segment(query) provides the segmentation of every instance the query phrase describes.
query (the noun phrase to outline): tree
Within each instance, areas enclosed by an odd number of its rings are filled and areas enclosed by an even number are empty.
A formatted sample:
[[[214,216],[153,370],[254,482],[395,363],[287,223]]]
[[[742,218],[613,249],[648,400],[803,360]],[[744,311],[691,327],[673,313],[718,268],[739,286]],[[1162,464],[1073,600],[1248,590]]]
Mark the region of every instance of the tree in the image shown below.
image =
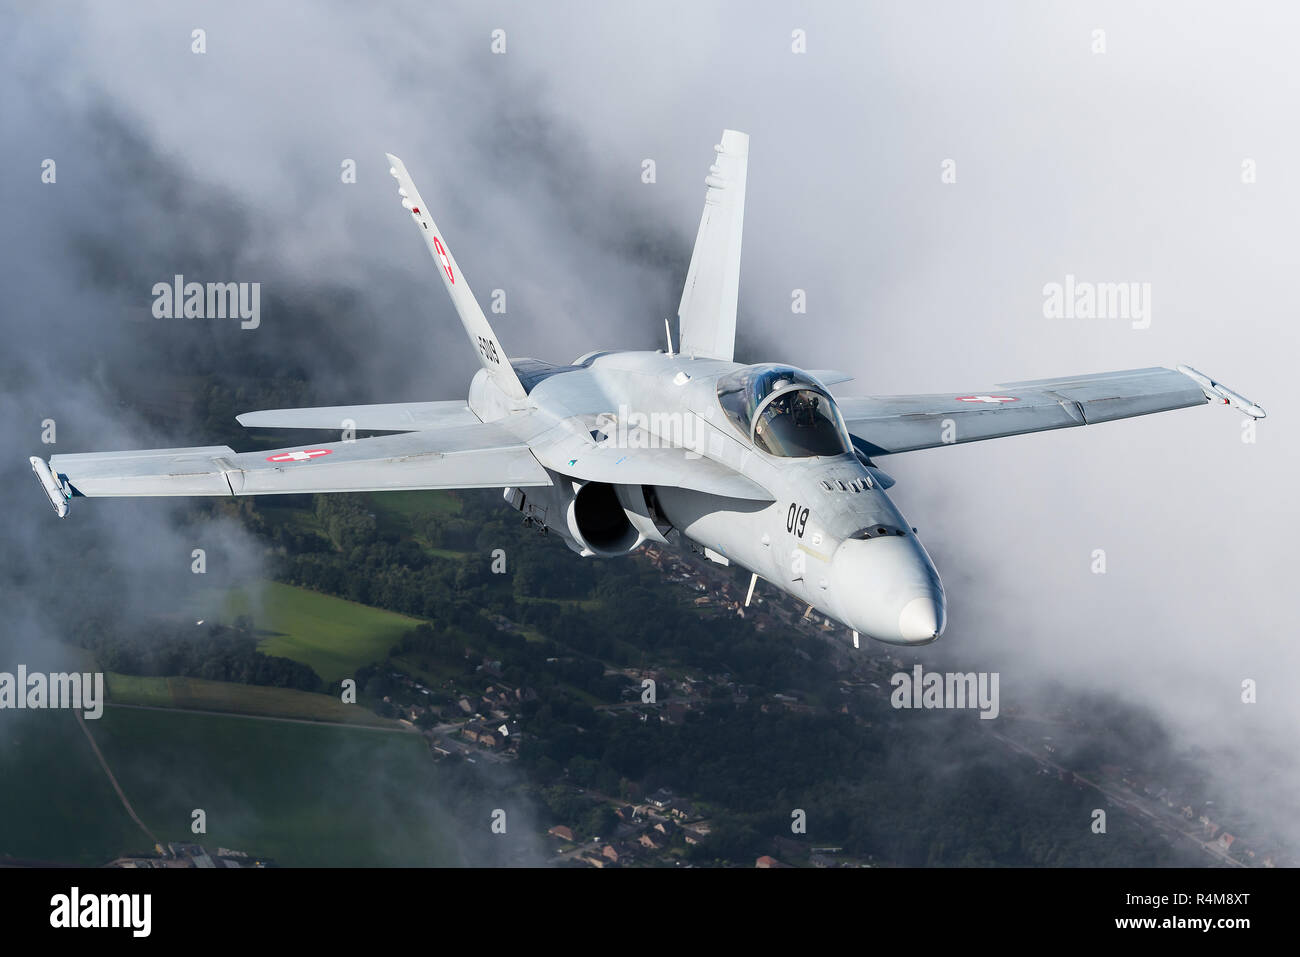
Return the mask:
[[[587,834],[604,838],[612,834],[616,828],[619,820],[613,808],[606,804],[601,803],[589,811],[584,820],[584,829]]]

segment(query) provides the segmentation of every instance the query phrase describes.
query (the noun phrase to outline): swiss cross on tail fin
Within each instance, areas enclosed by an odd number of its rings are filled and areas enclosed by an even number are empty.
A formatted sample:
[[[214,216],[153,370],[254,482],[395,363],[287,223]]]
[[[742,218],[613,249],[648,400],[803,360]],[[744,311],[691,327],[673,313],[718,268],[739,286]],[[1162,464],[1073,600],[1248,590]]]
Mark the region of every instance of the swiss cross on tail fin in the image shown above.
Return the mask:
[[[440,240],[435,235],[434,243],[437,253],[443,267],[446,272],[450,282],[455,285],[455,274],[451,267],[450,262]]]
[[[445,286],[481,364],[494,384],[509,398],[521,401],[526,398],[526,393],[497,338],[475,298],[447,243],[429,213],[426,205],[401,160],[392,154],[386,154],[390,164],[390,174],[397,180],[402,203],[419,226],[429,252],[437,264]]]

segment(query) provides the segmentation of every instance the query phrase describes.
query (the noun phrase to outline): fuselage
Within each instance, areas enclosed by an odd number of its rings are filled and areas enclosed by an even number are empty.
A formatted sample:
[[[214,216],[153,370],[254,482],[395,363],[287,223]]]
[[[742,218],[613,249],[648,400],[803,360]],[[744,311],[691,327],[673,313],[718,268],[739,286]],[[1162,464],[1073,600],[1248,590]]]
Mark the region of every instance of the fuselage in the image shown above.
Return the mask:
[[[926,643],[938,637],[945,625],[946,603],[938,573],[914,531],[873,476],[863,455],[853,450],[828,390],[805,373],[782,366],[743,366],[736,363],[655,352],[593,353],[566,367],[525,359],[512,362],[527,391],[526,406],[505,397],[481,371],[471,387],[470,406],[484,421],[526,422],[529,439],[553,431],[569,433],[602,450],[644,448],[648,443],[686,451],[686,459],[706,459],[739,474],[769,494],[727,495],[668,481],[618,490],[618,499],[633,520],[643,511],[656,525],[640,520],[638,533],[619,540],[635,547],[670,526],[695,544],[746,569],[860,633],[890,643]],[[719,383],[751,380],[750,369],[775,369],[776,399],[810,395],[827,431],[835,421],[843,442],[833,436],[812,454],[762,439],[764,427],[791,421],[795,407],[784,420],[761,404],[752,429],[719,399]],[[569,539],[575,538],[557,518],[565,503],[553,498],[543,522]],[[568,485],[564,466],[580,462],[576,451],[571,459],[553,464],[557,487]],[[574,547],[584,554],[613,554],[604,550]],[[573,487],[560,489],[572,502]]]

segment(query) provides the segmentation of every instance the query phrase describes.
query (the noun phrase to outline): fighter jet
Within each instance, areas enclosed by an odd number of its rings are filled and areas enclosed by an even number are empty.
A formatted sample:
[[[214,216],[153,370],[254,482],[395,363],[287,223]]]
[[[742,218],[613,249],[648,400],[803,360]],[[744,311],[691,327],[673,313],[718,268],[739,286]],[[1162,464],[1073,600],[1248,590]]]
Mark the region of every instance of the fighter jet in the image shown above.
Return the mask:
[[[51,504],[61,518],[75,497],[245,495],[498,487],[527,523],[555,534],[582,557],[623,556],[650,542],[686,545],[723,564],[735,563],[751,573],[750,594],[760,578],[859,634],[893,644],[928,644],[944,632],[948,609],[940,576],[917,534],[885,492],[894,483],[875,460],[909,451],[1071,427],[1222,401],[1257,419],[1266,415],[1257,405],[1193,369],[1156,367],[1009,383],[983,389],[924,395],[842,395],[831,389],[853,378],[831,370],[807,370],[783,363],[739,364],[734,353],[749,137],[727,129],[705,181],[705,203],[678,311],[678,343],[666,321],[667,347],[658,351],[592,351],[565,364],[507,356],[402,160],[387,155],[401,202],[425,242],[480,365],[462,400],[258,411],[238,415],[240,424],[255,429],[317,429],[340,433],[342,438],[278,450],[237,453],[227,446],[57,455],[29,460]]]

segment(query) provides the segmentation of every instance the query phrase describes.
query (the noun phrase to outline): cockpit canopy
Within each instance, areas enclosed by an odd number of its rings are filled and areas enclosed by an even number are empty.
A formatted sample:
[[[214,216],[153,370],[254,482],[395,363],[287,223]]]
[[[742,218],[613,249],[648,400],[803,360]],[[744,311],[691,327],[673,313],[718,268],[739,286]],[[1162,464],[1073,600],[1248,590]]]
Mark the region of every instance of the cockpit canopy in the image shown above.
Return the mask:
[[[763,364],[745,367],[720,378],[718,382],[718,398],[727,418],[759,449],[775,456],[800,457],[840,455],[852,450],[846,429],[834,401],[823,386],[805,372],[790,366]]]

